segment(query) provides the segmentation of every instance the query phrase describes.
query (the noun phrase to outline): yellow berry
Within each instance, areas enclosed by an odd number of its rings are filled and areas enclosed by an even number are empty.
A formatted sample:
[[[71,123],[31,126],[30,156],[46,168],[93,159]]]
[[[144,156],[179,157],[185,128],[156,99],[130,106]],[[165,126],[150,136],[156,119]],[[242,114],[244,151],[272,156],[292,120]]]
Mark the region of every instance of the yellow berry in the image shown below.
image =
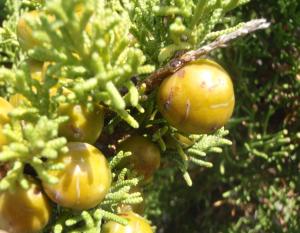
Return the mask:
[[[153,231],[149,223],[143,218],[137,214],[133,212],[127,212],[125,213],[121,213],[119,216],[124,218],[128,220],[128,225],[124,226],[118,223],[111,221],[104,224],[102,228],[103,232],[104,233],[153,233]]]
[[[71,142],[67,144],[69,150],[67,153],[59,155],[57,159],[52,162],[57,163],[61,163],[65,166],[63,170],[52,170],[48,171],[50,176],[51,175],[58,178],[58,183],[52,184],[46,182],[42,183],[46,193],[50,198],[53,201],[61,206],[77,210],[81,210],[93,208],[102,201],[109,190],[112,179],[112,175],[106,159],[102,153],[95,147],[86,143],[76,142]]]
[[[47,224],[50,218],[51,212],[51,207],[48,200],[46,196],[42,191],[41,187],[34,181],[30,179],[30,184],[29,189],[26,190],[18,185],[16,187],[14,190],[8,190],[0,192],[0,229],[4,230],[10,233],[36,233],[40,232]]]
[[[232,81],[227,73],[221,66],[214,62],[206,59],[202,59],[186,65],[175,73],[164,80],[159,88],[157,98],[158,108],[165,119],[174,127],[183,132],[199,134],[204,133],[209,133],[225,125],[231,116],[234,108],[235,101]]]
[[[67,115],[69,118],[69,120],[61,125],[59,129],[59,135],[66,137],[69,141],[73,141],[86,142],[92,144],[96,142],[102,131],[103,126],[104,122],[104,112],[103,107],[99,105],[95,105],[93,110],[91,110],[82,105],[62,104],[59,108],[59,115]]]

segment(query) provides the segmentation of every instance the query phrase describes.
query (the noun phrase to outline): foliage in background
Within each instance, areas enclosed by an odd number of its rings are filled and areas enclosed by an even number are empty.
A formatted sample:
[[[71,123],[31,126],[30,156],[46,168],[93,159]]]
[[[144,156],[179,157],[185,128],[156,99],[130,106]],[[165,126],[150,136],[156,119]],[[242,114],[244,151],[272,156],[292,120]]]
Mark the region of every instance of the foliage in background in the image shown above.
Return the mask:
[[[45,5],[32,1],[6,0],[5,11],[1,12],[2,25],[0,33],[0,81],[3,88],[1,96],[9,97],[17,93],[27,99],[10,113],[12,121],[3,127],[3,131],[10,141],[3,149],[0,154],[1,165],[7,165],[8,172],[0,181],[0,190],[11,189],[18,181],[25,189],[28,185],[24,172],[29,165],[36,177],[44,182],[53,183],[57,181],[47,173],[48,169],[63,169],[62,165],[53,163],[58,154],[65,152],[66,139],[58,135],[58,127],[67,117],[59,116],[58,105],[67,103],[82,104],[89,109],[99,102],[104,105],[107,113],[105,121],[106,125],[103,131],[106,137],[113,137],[118,129],[128,134],[133,134],[133,128],[140,127],[139,131],[158,143],[164,153],[163,166],[153,184],[160,185],[156,180],[167,181],[176,178],[178,168],[183,174],[186,182],[191,185],[191,178],[197,181],[192,190],[197,189],[198,175],[202,170],[206,174],[219,174],[214,170],[207,170],[214,164],[217,168],[219,161],[205,155],[222,152],[221,146],[231,145],[230,141],[224,138],[229,132],[223,128],[211,135],[186,135],[192,143],[186,148],[179,141],[173,140],[176,148],[166,148],[166,139],[178,136],[177,130],[169,126],[157,112],[155,105],[155,91],[146,97],[142,89],[135,86],[136,82],[141,82],[149,74],[183,50],[195,49],[218,36],[223,35],[240,27],[240,21],[233,22],[234,18],[226,13],[231,10],[248,2],[247,0],[207,1],[192,1],[172,0],[168,1],[144,0],[131,1],[77,0],[68,1],[62,0],[45,1]],[[119,170],[115,165],[128,155],[121,153],[113,153],[110,164],[114,174],[113,184],[104,201],[95,208],[87,211],[75,212],[56,206],[51,224],[47,228],[46,233],[53,228],[55,233],[64,232],[95,232],[100,231],[102,220],[113,220],[123,223],[127,222],[116,215],[120,203],[136,203],[141,201],[140,193],[129,194],[130,187],[137,185],[140,178],[126,168]],[[33,9],[41,10],[36,19],[27,22],[32,28],[35,46],[26,51],[21,51],[16,34],[17,21],[22,14]],[[31,77],[26,60],[30,57],[47,63],[40,82]],[[161,213],[157,205],[165,199],[157,200],[151,193],[148,200],[150,217],[152,208],[164,220],[168,206]],[[163,193],[176,196],[180,189],[167,192],[171,186],[167,185],[156,194]],[[97,145],[107,151],[109,145],[100,140]],[[190,197],[198,193],[181,186],[182,190],[188,190]],[[158,190],[150,185],[149,190]],[[165,229],[158,224],[158,229]]]
[[[230,23],[248,20],[252,18],[263,17],[267,18],[272,24],[270,29],[239,41],[233,46],[215,54],[223,63],[233,78],[237,100],[235,113],[230,125],[230,138],[233,143],[232,147],[220,155],[211,157],[215,168],[202,170],[195,169],[190,173],[194,183],[190,189],[185,189],[184,184],[178,182],[177,176],[170,171],[161,172],[152,187],[148,189],[149,193],[147,201],[150,205],[147,213],[154,218],[161,232],[178,232],[183,233],[214,232],[235,233],[286,232],[293,233],[299,232],[300,226],[300,181],[299,177],[300,163],[300,121],[300,4],[298,0],[260,1],[254,0],[233,13],[238,16]],[[170,178],[171,173],[175,178]]]

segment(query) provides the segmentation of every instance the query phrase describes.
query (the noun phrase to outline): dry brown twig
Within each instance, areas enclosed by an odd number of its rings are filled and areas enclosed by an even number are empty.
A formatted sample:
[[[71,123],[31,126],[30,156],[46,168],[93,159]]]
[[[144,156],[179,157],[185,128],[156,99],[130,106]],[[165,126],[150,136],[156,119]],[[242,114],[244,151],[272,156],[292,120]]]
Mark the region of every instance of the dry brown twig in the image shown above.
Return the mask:
[[[182,67],[187,63],[196,60],[202,56],[206,55],[215,49],[219,48],[224,47],[231,41],[237,38],[251,33],[258,30],[267,28],[271,25],[264,19],[256,19],[245,23],[241,27],[234,31],[230,33],[221,36],[212,42],[198,49],[185,52],[173,59],[165,66],[159,69],[146,78],[143,82],[139,84],[139,87],[144,89],[146,84],[145,92],[148,93],[155,88],[162,82],[164,78],[175,72]],[[124,132],[122,129],[122,132],[117,132],[113,135],[106,135],[102,134],[101,141],[100,139],[102,145],[115,145],[117,140],[118,140],[127,134],[129,134],[132,132]],[[116,152],[112,150],[110,153],[112,154]]]
[[[159,69],[153,73],[143,81],[142,85],[146,84],[146,92],[149,92],[159,85],[163,80],[166,77],[175,72],[186,64],[199,58],[205,55],[218,48],[227,46],[229,42],[235,39],[246,35],[258,30],[269,28],[270,24],[266,19],[262,18],[263,19],[257,19],[249,21],[244,24],[236,30],[227,34],[221,36],[212,42],[196,50],[192,50],[185,53],[180,56],[173,59],[165,66]]]

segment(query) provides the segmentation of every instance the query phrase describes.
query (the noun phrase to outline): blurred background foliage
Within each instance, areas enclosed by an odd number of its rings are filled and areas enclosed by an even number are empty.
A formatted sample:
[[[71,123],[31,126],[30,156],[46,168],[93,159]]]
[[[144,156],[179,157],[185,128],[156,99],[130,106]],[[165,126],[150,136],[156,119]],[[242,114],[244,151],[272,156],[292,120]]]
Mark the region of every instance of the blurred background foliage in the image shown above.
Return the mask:
[[[231,13],[236,16],[230,23],[264,17],[273,24],[271,28],[239,40],[226,49],[220,50],[213,54],[226,68],[234,80],[237,103],[234,115],[229,125],[230,135],[233,145],[221,155],[210,156],[214,165],[213,169],[198,168],[191,171],[191,176],[194,182],[192,188],[187,188],[185,184],[172,169],[159,172],[151,186],[147,188],[148,193],[146,203],[148,214],[157,226],[159,233],[173,232],[188,233],[211,232],[234,233],[287,232],[291,233],[300,231],[300,178],[299,174],[300,166],[300,65],[300,0],[253,0]]]

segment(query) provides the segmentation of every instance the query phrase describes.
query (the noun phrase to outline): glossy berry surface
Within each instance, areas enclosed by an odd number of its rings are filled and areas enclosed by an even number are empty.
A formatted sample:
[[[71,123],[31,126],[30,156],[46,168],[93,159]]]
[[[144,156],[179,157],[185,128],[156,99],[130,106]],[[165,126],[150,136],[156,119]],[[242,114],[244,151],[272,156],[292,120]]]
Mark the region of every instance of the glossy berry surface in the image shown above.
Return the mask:
[[[61,125],[59,129],[59,135],[66,137],[69,141],[80,142],[86,142],[92,144],[96,142],[102,131],[104,120],[104,112],[102,106],[98,105],[95,105],[94,109],[90,110],[85,107],[81,105],[64,104],[59,107],[59,114],[68,116],[69,120]]]
[[[64,169],[60,170],[50,170],[48,174],[58,178],[58,183],[53,184],[43,183],[45,191],[52,201],[64,207],[79,210],[89,209],[94,207],[102,201],[110,188],[112,177],[110,168],[106,159],[102,153],[95,147],[87,143],[75,142],[71,142],[67,144],[69,150],[66,154],[62,154],[53,162],[64,164]]]
[[[223,126],[224,126],[231,116],[234,108],[235,99],[232,81],[226,71],[221,66],[214,62],[206,59],[202,59],[188,64],[163,81],[158,91],[157,99],[158,107],[162,115],[172,126],[185,133],[193,133],[197,134],[204,133],[210,133]]]
[[[30,181],[30,187],[26,190],[19,186],[16,186],[15,190],[8,190],[0,192],[0,229],[4,230],[10,233],[35,233],[40,232],[47,224],[50,218],[51,212],[51,207],[48,200],[46,196],[42,191],[41,187],[34,181]]]
[[[132,154],[129,158],[131,164],[132,164],[133,168],[139,175],[143,175],[145,179],[145,180],[149,179],[158,168],[159,168],[160,164],[160,151],[158,147],[148,139],[142,136],[138,135],[133,135],[120,144],[119,150],[123,150],[125,152],[131,152]]]
[[[124,226],[118,223],[111,221],[103,225],[102,229],[103,233],[153,233],[153,230],[152,230],[150,225],[145,219],[138,215],[132,212],[126,212],[128,213],[123,213],[119,215],[119,216],[124,218],[128,220],[128,225]]]
[[[4,98],[0,97],[0,149],[1,149],[3,145],[7,144],[7,139],[2,130],[4,125],[9,122],[9,118],[8,113],[13,110],[13,106],[7,101]]]

